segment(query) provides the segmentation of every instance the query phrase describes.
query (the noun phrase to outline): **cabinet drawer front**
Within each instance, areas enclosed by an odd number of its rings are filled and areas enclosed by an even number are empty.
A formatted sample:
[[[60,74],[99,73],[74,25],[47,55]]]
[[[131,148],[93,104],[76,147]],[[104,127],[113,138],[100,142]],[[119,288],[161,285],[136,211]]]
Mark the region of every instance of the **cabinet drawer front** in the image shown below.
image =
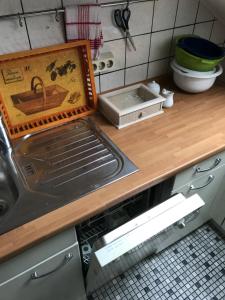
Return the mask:
[[[125,115],[120,116],[119,123],[119,127],[123,127],[136,122],[156,115],[162,113],[162,105],[161,103],[157,103],[149,107],[144,108],[140,110],[135,111]]]
[[[1,284],[0,285],[0,294],[2,299],[7,300],[16,300],[20,299],[27,300],[47,300],[51,299],[58,300],[64,299],[71,300],[80,300],[85,299],[85,295],[80,261],[79,248],[77,244],[55,255],[41,263],[33,267]],[[36,279],[32,279],[34,273],[42,278]],[[72,257],[66,263],[66,257]]]
[[[207,174],[209,174],[218,167],[220,167],[225,164],[225,152],[221,152],[193,166],[178,174],[176,177],[174,185],[174,190],[175,190],[196,179]]]
[[[0,284],[5,281],[28,269],[55,254],[72,245],[77,241],[75,227],[67,230],[50,238],[49,239],[38,244],[18,255],[12,258],[5,262],[0,264]]]
[[[214,202],[216,199],[215,195],[216,195],[218,191],[224,183],[225,173],[225,166],[221,167],[223,168],[219,168],[212,172],[195,180],[178,189],[173,191],[173,193],[181,193],[187,198],[194,194],[198,194],[203,200],[204,198],[205,205],[201,210],[200,214],[200,218],[204,219],[204,223],[205,222],[210,219],[211,219],[211,214]]]

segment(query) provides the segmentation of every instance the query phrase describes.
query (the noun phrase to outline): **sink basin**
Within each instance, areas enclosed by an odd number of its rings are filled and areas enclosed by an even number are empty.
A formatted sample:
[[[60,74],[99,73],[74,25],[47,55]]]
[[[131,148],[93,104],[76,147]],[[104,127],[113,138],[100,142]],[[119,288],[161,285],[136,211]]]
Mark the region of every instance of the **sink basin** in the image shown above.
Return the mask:
[[[1,156],[0,157],[0,221],[3,216],[7,215],[14,205],[18,198],[18,191],[16,186],[13,180],[8,171],[7,165]]]
[[[8,193],[5,197],[8,204],[7,212],[0,220],[0,234],[25,223],[53,210],[78,199],[88,193],[122,178],[137,171],[137,167],[116,147],[108,137],[95,126],[93,122],[88,119],[80,119],[63,125],[13,141],[11,146],[6,156],[6,161],[8,155],[8,165],[18,188],[18,191],[13,185],[13,179],[9,190],[12,194]],[[1,198],[0,200],[0,211],[1,209]]]

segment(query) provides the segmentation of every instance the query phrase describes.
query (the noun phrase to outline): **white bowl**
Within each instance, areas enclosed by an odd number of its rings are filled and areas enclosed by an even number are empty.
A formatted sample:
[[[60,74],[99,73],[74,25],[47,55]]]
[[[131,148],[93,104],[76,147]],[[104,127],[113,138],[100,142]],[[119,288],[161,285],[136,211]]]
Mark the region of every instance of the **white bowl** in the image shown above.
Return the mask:
[[[186,68],[178,64],[175,59],[171,62],[171,66],[172,65],[176,68],[183,72],[184,73],[190,73],[194,75],[194,74],[198,76],[203,74],[206,75],[210,75],[216,72],[216,67],[212,68],[214,69],[210,71],[197,71],[189,69]]]
[[[191,70],[187,73],[185,73],[179,69],[172,63],[171,62],[171,67],[173,70],[173,78],[176,85],[181,89],[187,92],[193,93],[197,93],[205,91],[212,87],[217,77],[222,74],[223,70],[223,69],[220,65],[216,67],[216,69],[214,73],[210,74],[203,74],[206,72],[201,72],[200,74],[196,74],[196,72]]]

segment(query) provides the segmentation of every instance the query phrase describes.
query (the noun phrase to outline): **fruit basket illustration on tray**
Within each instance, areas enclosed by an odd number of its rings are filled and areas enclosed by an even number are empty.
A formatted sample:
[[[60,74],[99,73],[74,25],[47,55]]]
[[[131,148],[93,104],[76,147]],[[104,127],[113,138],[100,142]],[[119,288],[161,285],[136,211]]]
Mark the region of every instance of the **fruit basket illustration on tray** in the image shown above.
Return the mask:
[[[22,52],[0,56],[0,112],[3,116],[10,138],[17,138],[29,133],[34,132],[55,126],[91,114],[96,110],[97,102],[89,43],[86,41],[79,41],[71,43],[64,44]]]
[[[31,81],[31,90],[14,95],[11,96],[14,106],[25,114],[28,115],[43,111],[60,106],[69,92],[69,91],[57,84],[45,87],[43,80],[38,76],[34,76]]]

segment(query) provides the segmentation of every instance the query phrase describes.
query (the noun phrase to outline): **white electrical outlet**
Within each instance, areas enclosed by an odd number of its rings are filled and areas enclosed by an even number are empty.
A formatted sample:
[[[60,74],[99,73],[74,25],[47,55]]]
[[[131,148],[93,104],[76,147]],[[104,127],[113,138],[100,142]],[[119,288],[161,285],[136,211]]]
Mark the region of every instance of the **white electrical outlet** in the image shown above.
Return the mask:
[[[95,74],[101,72],[112,71],[115,67],[115,62],[114,57],[112,52],[105,52],[107,53],[102,53],[98,59],[92,61],[94,72]]]

